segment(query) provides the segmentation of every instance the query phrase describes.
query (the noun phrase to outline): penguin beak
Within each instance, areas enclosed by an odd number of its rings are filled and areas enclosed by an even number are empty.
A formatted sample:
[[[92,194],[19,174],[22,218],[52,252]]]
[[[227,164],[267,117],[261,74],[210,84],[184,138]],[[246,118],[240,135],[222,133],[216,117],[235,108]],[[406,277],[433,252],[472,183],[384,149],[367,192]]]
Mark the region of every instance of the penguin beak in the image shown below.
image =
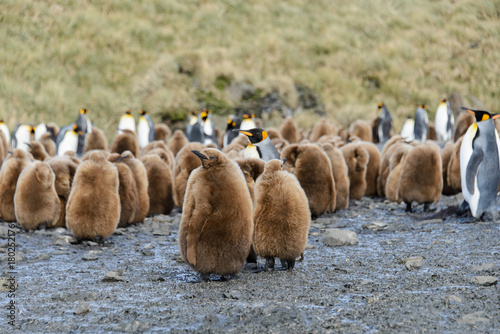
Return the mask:
[[[192,150],[191,152],[198,156],[200,159],[204,160],[208,160],[208,157],[207,157],[199,151],[195,150]]]
[[[234,132],[239,132],[248,136],[251,137],[253,136],[253,134],[247,131],[237,129],[233,129]]]
[[[492,119],[495,119],[500,118],[500,114],[494,114],[496,115],[492,115]]]
[[[31,143],[25,142],[25,143],[29,148],[33,147],[29,144]]]
[[[120,156],[116,161],[116,162],[120,162],[125,160],[126,159],[130,157],[130,155],[126,155],[124,156]]]
[[[472,110],[466,109],[465,110],[473,115],[475,115],[475,114]]]

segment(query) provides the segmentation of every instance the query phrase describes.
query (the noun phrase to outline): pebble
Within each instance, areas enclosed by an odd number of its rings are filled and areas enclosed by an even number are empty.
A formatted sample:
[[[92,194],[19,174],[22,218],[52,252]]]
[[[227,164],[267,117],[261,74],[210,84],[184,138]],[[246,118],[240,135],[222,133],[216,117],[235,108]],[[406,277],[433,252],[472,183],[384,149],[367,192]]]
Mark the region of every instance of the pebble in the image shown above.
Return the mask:
[[[145,256],[154,256],[154,254],[155,254],[153,250],[155,247],[156,246],[152,243],[148,243],[150,244],[145,245],[143,249],[141,250],[141,254]]]
[[[475,276],[471,278],[471,282],[474,284],[482,286],[489,286],[496,285],[498,281],[499,280],[495,277],[491,276]]]
[[[421,257],[411,257],[409,258],[403,260],[403,261],[405,265],[408,270],[417,269],[418,269],[422,266],[422,262],[423,258]]]
[[[486,316],[484,311],[481,311],[477,312],[464,315],[457,321],[460,323],[472,325],[476,324],[478,322],[489,322],[489,320]]]
[[[116,235],[124,235],[125,233],[125,231],[121,228],[117,229],[116,229],[114,233]]]
[[[118,325],[113,328],[114,331],[121,332],[131,332],[129,333],[144,332],[148,330],[149,330],[150,326],[149,322],[145,322],[137,321],[137,320],[130,323],[123,323]]]
[[[491,263],[484,263],[486,264],[477,265],[472,267],[472,271],[476,272],[485,271],[489,271],[494,269],[495,268],[495,264]]]
[[[98,260],[98,256],[96,256],[102,252],[103,251],[90,251],[83,255],[82,260],[87,261],[94,261]]]
[[[159,223],[169,223],[175,218],[170,216],[164,215],[158,215],[154,217],[153,218],[152,220]]]
[[[345,230],[333,228],[334,229],[327,229],[324,233],[322,239],[323,243],[329,246],[344,246],[355,245],[359,243],[358,237],[356,232],[349,230]]]
[[[55,245],[68,245],[74,243],[76,243],[76,239],[74,237],[68,236],[57,235],[53,235],[51,239],[52,244]]]
[[[38,256],[33,260],[38,261],[45,261],[50,259],[50,255],[48,254],[42,254]]]
[[[121,275],[123,275],[123,272],[121,271],[109,271],[111,272],[107,272],[102,280],[104,282],[114,282],[125,281],[125,278]]]
[[[369,229],[374,231],[378,231],[383,230],[388,226],[388,224],[383,222],[377,221],[374,222],[362,225],[363,230],[364,229]]]
[[[406,224],[399,222],[393,222],[395,223],[388,224],[388,225],[385,229],[386,231],[401,232],[405,232],[410,231],[410,229]]]
[[[445,297],[445,302],[446,306],[452,305],[454,304],[458,304],[462,303],[462,300],[458,297],[455,295],[449,295]]]
[[[230,291],[223,294],[223,297],[229,299],[233,299],[238,300],[242,298],[242,293],[240,291],[236,290],[230,290]]]
[[[79,315],[87,313],[91,311],[90,305],[86,302],[77,302],[77,303],[73,311],[74,314]]]

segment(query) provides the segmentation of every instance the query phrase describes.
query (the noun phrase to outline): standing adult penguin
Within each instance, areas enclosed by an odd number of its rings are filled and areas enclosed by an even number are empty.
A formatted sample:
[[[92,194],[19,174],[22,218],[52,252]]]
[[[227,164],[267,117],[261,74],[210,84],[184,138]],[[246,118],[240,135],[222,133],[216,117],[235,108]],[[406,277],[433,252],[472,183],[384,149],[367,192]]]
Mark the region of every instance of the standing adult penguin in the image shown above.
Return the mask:
[[[20,149],[24,151],[24,152],[28,152],[29,147],[28,144],[31,140],[34,134],[34,129],[32,125],[19,123],[17,124],[12,133],[12,144],[11,142],[12,149]]]
[[[72,124],[74,125],[64,127],[60,130],[56,140],[57,155],[61,156],[68,152],[73,152],[78,154],[79,141],[80,135],[84,135],[81,129],[77,124]]]
[[[376,131],[375,132],[379,143],[384,143],[390,138],[390,134],[392,125],[392,117],[385,104],[381,102],[378,104],[379,120],[377,123]]]
[[[155,125],[148,112],[143,110],[139,110],[140,116],[138,125],[137,132],[139,143],[141,149],[145,147],[148,143],[155,140]]]
[[[250,196],[243,174],[238,166],[221,152],[215,149],[209,148],[199,151],[191,151],[201,160],[202,166],[193,171],[188,182],[183,209],[183,213],[179,231],[179,246],[182,257],[194,270],[201,274],[201,279],[207,280],[210,274],[220,275],[224,278],[235,274],[240,270],[249,254],[253,230],[253,208]]]
[[[245,135],[250,139],[250,143],[245,150],[244,157],[247,158],[253,157],[255,158],[259,158],[267,162],[272,159],[279,159],[280,155],[278,151],[268,136],[267,132],[265,130],[258,128],[247,130],[232,130],[237,131]]]
[[[212,144],[216,145],[218,148],[218,144],[215,129],[214,124],[212,120],[212,111],[210,110],[203,109],[201,116],[203,123],[204,143],[205,145]]]
[[[425,142],[429,129],[429,122],[426,110],[426,106],[421,104],[417,108],[415,115],[414,130],[414,139],[421,142]]]
[[[204,143],[204,137],[203,126],[202,122],[201,117],[198,116],[198,112],[197,111],[193,111],[190,116],[189,119],[188,124],[186,128],[186,138],[187,136],[189,142],[197,142]]]
[[[76,152],[77,156],[81,157],[84,153],[86,135],[92,132],[92,124],[89,119],[88,120],[87,114],[90,110],[83,108],[82,107],[79,111],[79,115],[75,123],[79,128],[81,131],[81,133],[78,133],[78,144]]]
[[[235,129],[239,128],[241,121],[234,115],[228,115],[228,117],[226,131],[223,137],[223,146],[224,148],[228,146],[237,136],[238,138],[238,133],[234,132],[233,129]]]
[[[136,128],[134,116],[131,114],[131,110],[129,108],[120,118],[118,126],[117,135],[120,135],[125,129],[129,130],[133,132],[136,132]]]
[[[280,259],[282,267],[289,270],[293,270],[297,256],[302,255],[306,246],[311,216],[307,198],[305,193],[296,177],[292,174],[282,170],[283,162],[274,158],[266,163],[263,174],[258,178],[255,187],[255,200],[253,246],[257,254],[265,258],[267,269],[274,269],[275,256]]]
[[[415,122],[411,116],[408,116],[404,122],[402,126],[401,132],[400,135],[407,141],[412,141],[415,139],[414,130],[415,126]]]
[[[249,130],[257,127],[255,120],[255,114],[252,113],[251,115],[247,114],[243,114],[242,116],[242,120],[239,129],[242,130]]]
[[[460,163],[462,190],[465,202],[467,202],[474,217],[479,219],[486,212],[494,212],[496,208],[496,197],[497,191],[500,181],[500,173],[499,150],[500,141],[497,132],[495,128],[494,119],[499,118],[500,114],[493,115],[486,111],[462,108],[475,116],[476,122],[471,125],[464,136],[460,151]]]
[[[439,141],[446,141],[451,139],[453,133],[454,125],[454,117],[450,107],[449,101],[445,98],[446,99],[441,99],[441,102],[438,107],[435,115],[435,119],[434,123],[437,136]]]
[[[3,120],[0,120],[0,130],[4,135],[7,142],[8,143],[12,142],[11,141],[11,135],[8,127]]]

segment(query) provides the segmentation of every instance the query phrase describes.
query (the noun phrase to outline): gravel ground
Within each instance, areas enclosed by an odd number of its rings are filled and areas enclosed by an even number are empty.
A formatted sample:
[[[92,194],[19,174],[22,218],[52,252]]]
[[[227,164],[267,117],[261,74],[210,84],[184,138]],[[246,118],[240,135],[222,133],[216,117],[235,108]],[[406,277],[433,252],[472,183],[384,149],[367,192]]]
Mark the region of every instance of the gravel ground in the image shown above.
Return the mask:
[[[433,212],[424,213],[420,206],[415,213],[404,213],[405,205],[369,198],[351,202],[349,209],[312,221],[305,258],[292,272],[278,270],[256,273],[254,268],[246,265],[235,279],[225,282],[214,280],[204,283],[190,283],[199,277],[182,260],[178,251],[177,234],[181,216],[177,213],[147,219],[145,224],[120,229],[101,245],[92,243],[72,244],[70,233],[64,229],[38,231],[29,233],[16,229],[16,260],[14,266],[17,288],[14,296],[9,296],[7,255],[1,259],[2,332],[37,333],[64,332],[68,333],[85,332],[266,332],[419,333],[423,332],[456,333],[473,332],[498,333],[500,329],[500,290],[495,280],[500,276],[500,224],[492,221],[476,222],[450,214],[451,208],[461,202],[460,197],[443,197]],[[325,236],[338,232],[332,228],[355,231],[360,242],[354,245],[331,247],[332,239]],[[8,224],[2,222],[0,246],[7,251]],[[15,328],[7,324],[11,299],[15,302]],[[259,267],[265,263],[260,258]]]

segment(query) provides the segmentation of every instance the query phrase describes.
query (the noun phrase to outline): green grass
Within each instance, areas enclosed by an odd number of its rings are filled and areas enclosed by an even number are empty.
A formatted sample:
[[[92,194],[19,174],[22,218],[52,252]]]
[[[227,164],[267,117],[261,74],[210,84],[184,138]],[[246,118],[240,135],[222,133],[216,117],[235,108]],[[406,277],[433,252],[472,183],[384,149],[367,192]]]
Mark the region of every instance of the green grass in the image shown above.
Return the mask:
[[[56,121],[60,126],[72,122],[81,106],[92,110],[90,118],[110,136],[114,135],[119,116],[127,109],[148,109],[157,121],[166,113],[176,117],[205,103],[224,113],[235,105],[225,88],[233,81],[249,83],[265,93],[276,89],[292,108],[297,106],[296,83],[312,88],[321,97],[328,115],[340,125],[347,126],[355,117],[370,119],[375,116],[377,101],[385,101],[394,116],[397,130],[407,114],[413,113],[418,103],[429,104],[429,116],[433,118],[439,99],[454,92],[474,96],[493,112],[500,112],[500,53],[500,2],[483,0],[443,1],[366,0],[270,1],[261,0],[187,1],[162,0],[150,1],[53,1],[4,0],[0,6],[0,64],[0,116],[12,127],[18,122]]]

